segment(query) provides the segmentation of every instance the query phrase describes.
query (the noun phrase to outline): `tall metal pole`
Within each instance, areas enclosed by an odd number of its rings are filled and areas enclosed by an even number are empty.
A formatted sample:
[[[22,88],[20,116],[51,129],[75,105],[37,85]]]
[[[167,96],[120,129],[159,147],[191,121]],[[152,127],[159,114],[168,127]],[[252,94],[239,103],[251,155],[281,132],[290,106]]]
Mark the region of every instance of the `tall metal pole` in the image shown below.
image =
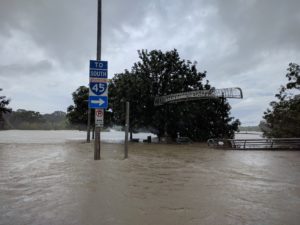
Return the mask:
[[[125,140],[124,153],[124,157],[125,159],[128,158],[128,140],[129,124],[129,108],[130,106],[128,100],[126,103],[126,112],[125,127]]]
[[[102,0],[98,0],[98,12],[97,29],[97,60],[101,60],[101,49],[102,51],[101,46],[102,48],[101,44],[102,30]]]
[[[97,60],[101,60],[101,39],[102,31],[101,33],[102,25],[102,0],[98,0],[98,4],[97,29]],[[99,126],[95,125],[95,134],[94,151],[94,160],[99,160],[101,159],[100,152],[100,135],[101,129]],[[95,123],[96,125],[96,116],[97,110],[104,110],[102,109],[96,109],[95,112]]]
[[[221,112],[222,116],[221,114],[222,120],[222,137],[224,140],[225,136],[225,118],[224,114],[225,108],[225,99],[224,94],[222,91],[221,104]]]

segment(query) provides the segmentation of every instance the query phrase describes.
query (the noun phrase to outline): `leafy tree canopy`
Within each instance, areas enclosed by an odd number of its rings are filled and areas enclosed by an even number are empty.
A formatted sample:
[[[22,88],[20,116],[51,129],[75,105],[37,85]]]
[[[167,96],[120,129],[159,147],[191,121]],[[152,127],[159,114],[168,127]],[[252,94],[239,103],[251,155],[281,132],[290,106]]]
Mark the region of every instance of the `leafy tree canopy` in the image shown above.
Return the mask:
[[[11,108],[9,108],[7,107],[10,101],[10,99],[7,99],[6,96],[0,96],[0,129],[3,129],[4,127],[3,115],[7,113],[10,113],[12,111]],[[0,88],[0,91],[4,90]]]
[[[18,129],[35,130],[39,129],[40,130],[66,129],[68,128],[68,124],[66,122],[66,112],[56,111],[50,114],[44,114],[44,115],[39,112],[33,111],[32,110],[18,109],[17,111],[12,111],[10,114],[6,114],[4,117],[6,125],[6,129]]]
[[[74,104],[75,105],[70,105],[67,110],[67,117],[70,123],[73,125],[77,126],[78,128],[82,127],[86,127],[86,126],[88,119],[88,99],[89,91],[88,87],[82,86],[80,86],[76,91],[72,93]],[[90,120],[93,121],[95,120]]]
[[[260,126],[263,131],[265,136],[270,137],[282,138],[295,137],[300,137],[300,68],[298,64],[294,63],[290,63],[288,68],[288,72],[286,75],[288,81],[286,85],[282,86],[279,93],[275,95],[279,100],[278,103],[274,101],[270,103],[271,109],[267,109],[263,116],[264,120],[261,122]]]
[[[134,63],[131,71],[125,70],[124,73],[116,74],[109,84],[109,95],[110,105],[113,110],[113,121],[117,124],[124,124],[124,102],[130,101],[130,121],[131,129],[135,130],[143,128],[147,129],[155,133],[160,137],[166,134],[174,138],[177,136],[177,131],[182,136],[187,136],[196,141],[203,140],[213,137],[233,137],[234,131],[238,129],[239,121],[230,117],[230,106],[225,99],[207,99],[199,101],[182,102],[175,104],[169,104],[157,107],[153,105],[155,97],[175,93],[197,90],[209,90],[212,88],[207,80],[203,83],[207,71],[202,72],[198,72],[196,67],[197,63],[180,59],[178,52],[175,48],[174,50],[164,52],[157,50],[150,51],[144,50],[138,51],[140,61]]]
[[[6,96],[0,96],[0,119],[3,113],[7,113],[11,112],[11,109],[9,108],[7,108],[8,103],[9,105],[10,99],[7,99]],[[0,91],[4,90],[0,88]]]

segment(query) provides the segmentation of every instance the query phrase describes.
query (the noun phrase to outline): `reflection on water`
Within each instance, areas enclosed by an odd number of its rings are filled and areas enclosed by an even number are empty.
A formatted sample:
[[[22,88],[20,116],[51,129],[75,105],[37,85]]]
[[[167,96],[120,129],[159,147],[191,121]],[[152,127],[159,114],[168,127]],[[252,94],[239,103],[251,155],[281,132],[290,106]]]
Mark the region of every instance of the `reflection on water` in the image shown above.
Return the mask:
[[[235,135],[235,139],[261,139],[263,138],[262,133],[263,132],[257,132],[253,131],[251,132],[237,132]]]
[[[74,140],[86,140],[86,131],[68,130],[49,131],[39,130],[8,130],[6,131],[0,131],[0,143],[63,143],[67,141]],[[101,132],[101,140],[108,143],[120,143],[124,142],[124,138],[125,134],[121,131],[112,130],[109,132]],[[247,139],[262,138],[261,132],[250,132],[248,133],[242,132],[236,134],[236,139]],[[149,133],[136,133],[138,134],[133,134],[133,138],[138,138],[142,143],[142,140],[147,138],[147,136],[152,136],[152,139],[156,137],[156,135]]]
[[[123,145],[104,143],[101,146],[102,161],[93,161],[93,144],[87,144],[82,141],[70,141],[63,143],[0,143],[0,201],[0,224],[123,224],[127,225],[142,224],[268,224],[300,224],[300,152],[276,151],[228,151],[208,149],[205,144],[179,145],[149,144],[130,144],[129,159],[123,161]],[[50,140],[54,137],[51,132],[42,134]]]
[[[50,131],[40,130],[9,130],[5,131],[0,131],[0,143],[63,143],[67,141],[74,140],[86,140],[86,135],[87,135],[86,131],[68,130],[60,130],[56,131],[54,130]],[[119,143],[124,142],[124,136],[125,136],[124,132],[120,131],[111,130],[110,132],[101,132],[101,140],[108,143]],[[137,134],[133,134],[133,138],[139,138],[141,141],[149,136],[155,137],[155,135],[150,133],[139,133]]]

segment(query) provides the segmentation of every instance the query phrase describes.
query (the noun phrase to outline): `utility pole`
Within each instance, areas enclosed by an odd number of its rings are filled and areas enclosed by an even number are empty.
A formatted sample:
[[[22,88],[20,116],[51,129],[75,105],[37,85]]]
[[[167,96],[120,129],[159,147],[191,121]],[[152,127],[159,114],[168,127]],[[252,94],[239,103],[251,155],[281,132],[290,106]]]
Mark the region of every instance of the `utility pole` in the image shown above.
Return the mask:
[[[225,114],[224,116],[225,112],[225,99],[224,94],[222,91],[221,104],[221,112],[222,116],[221,114],[222,120],[222,137],[224,140],[225,136]]]
[[[97,54],[96,56],[97,60],[101,60],[101,39],[102,31],[101,33],[102,25],[102,0],[98,0],[98,7],[97,26]],[[95,112],[95,133],[94,152],[94,160],[99,160],[101,159],[100,152],[100,148],[101,148],[100,144],[100,140],[101,136],[100,135],[101,130],[100,126],[97,126],[96,123],[96,114],[97,114],[99,110],[102,110],[103,115],[104,115],[104,111],[103,109],[96,109]]]

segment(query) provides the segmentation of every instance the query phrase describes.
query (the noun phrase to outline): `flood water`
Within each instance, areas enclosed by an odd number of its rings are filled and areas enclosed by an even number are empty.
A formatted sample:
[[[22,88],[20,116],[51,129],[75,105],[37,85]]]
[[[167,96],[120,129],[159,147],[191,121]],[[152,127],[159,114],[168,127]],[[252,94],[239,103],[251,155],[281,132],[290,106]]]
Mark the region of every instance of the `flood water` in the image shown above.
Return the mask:
[[[123,145],[116,143],[101,143],[101,161],[93,161],[93,144],[84,142],[84,134],[73,131],[0,131],[0,224],[62,224],[141,225],[159,225],[238,224],[253,224],[298,225],[300,220],[300,151],[227,151],[210,149],[204,144],[177,145],[132,143],[129,147],[129,159],[123,161]]]

